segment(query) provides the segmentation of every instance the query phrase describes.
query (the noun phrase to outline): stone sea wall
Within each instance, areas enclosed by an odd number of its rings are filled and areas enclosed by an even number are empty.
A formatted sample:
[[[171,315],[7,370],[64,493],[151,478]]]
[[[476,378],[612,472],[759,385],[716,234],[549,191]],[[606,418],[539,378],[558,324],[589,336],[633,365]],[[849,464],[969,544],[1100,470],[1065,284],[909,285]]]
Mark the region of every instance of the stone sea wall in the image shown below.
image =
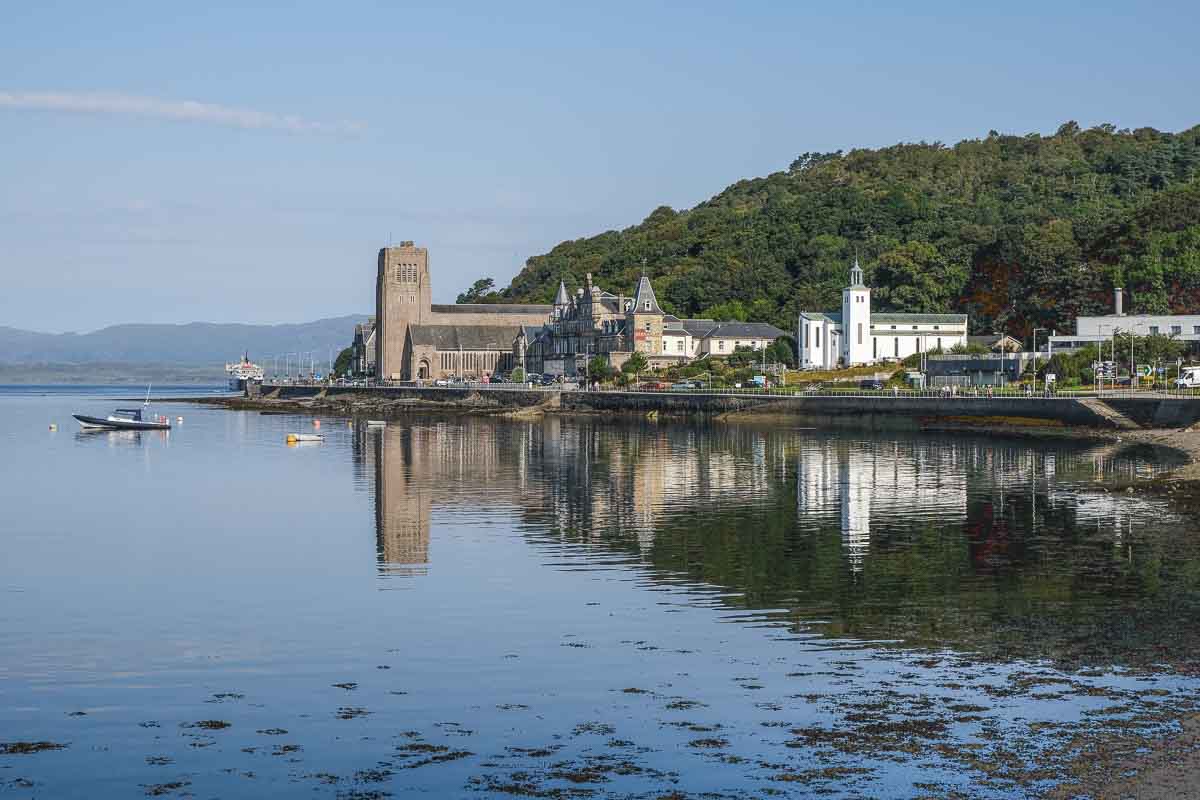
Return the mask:
[[[895,396],[884,393],[866,395],[792,396],[674,392],[606,392],[422,387],[283,387],[264,387],[261,398],[267,402],[305,402],[345,408],[439,408],[463,410],[532,410],[606,414],[613,413],[653,414],[672,417],[784,417],[826,426],[871,428],[924,427],[941,422],[961,424],[1038,424],[1105,429],[1147,427],[1184,428],[1200,423],[1200,400],[1162,397],[1103,398],[979,397],[927,397]]]

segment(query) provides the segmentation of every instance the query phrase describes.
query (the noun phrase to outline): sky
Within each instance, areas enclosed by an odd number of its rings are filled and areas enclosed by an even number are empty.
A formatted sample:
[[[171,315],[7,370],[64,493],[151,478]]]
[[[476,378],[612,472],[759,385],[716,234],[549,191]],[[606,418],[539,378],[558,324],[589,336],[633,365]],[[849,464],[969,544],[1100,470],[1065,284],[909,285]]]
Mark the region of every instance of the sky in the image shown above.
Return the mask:
[[[527,259],[564,241],[637,224],[658,206],[691,207],[738,180],[784,169],[799,153],[983,137],[990,131],[1052,133],[1063,121],[1178,131],[1200,123],[1198,3],[784,3],[433,3],[367,2],[250,4],[133,2],[42,3],[6,3],[0,28],[0,325],[49,332],[86,331],[123,322],[294,322],[373,311],[376,252],[390,241],[413,240],[430,249],[434,302],[448,302],[480,276],[505,286]]]

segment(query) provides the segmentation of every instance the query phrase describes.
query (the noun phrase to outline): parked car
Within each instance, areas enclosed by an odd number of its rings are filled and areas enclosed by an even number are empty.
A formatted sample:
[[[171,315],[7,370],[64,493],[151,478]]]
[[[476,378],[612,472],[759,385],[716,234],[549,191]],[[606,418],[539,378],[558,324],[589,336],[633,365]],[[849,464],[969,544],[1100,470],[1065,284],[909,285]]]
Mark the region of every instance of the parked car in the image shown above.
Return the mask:
[[[449,381],[444,378],[439,378],[434,381],[434,385],[438,387],[445,387],[449,386]]]
[[[671,387],[666,383],[658,381],[647,381],[639,384],[638,389],[645,391],[664,391]]]
[[[693,388],[691,384],[687,381],[680,381],[670,385],[670,391],[691,391]]]
[[[883,382],[875,379],[868,379],[860,381],[859,390],[876,391],[881,391],[884,387]]]

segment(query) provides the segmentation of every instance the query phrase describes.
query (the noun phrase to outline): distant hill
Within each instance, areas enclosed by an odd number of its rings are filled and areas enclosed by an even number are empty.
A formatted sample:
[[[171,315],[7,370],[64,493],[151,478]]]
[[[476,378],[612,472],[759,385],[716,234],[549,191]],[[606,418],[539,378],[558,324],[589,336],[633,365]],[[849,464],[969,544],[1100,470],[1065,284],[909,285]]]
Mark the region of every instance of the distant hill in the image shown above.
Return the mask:
[[[1200,126],[1176,133],[1102,125],[1086,130],[1069,121],[1052,135],[996,133],[948,146],[941,143],[904,143],[885,148],[802,154],[786,170],[736,183],[690,210],[659,207],[638,225],[556,245],[549,253],[532,257],[509,285],[490,300],[550,303],[561,278],[573,289],[589,273],[606,290],[630,292],[643,270],[654,280],[658,299],[667,311],[681,316],[756,319],[793,331],[798,310],[837,309],[851,262],[858,254],[880,310],[970,313],[972,333],[1006,332],[1027,339],[1035,327],[1071,331],[1076,315],[1110,311],[1113,285],[1130,290],[1129,312],[1200,311]]]
[[[246,350],[257,363],[266,365],[273,356],[282,354],[314,350],[318,361],[323,364],[331,347],[335,357],[341,349],[351,344],[354,325],[366,319],[368,314],[323,319],[305,323],[273,325],[227,324],[197,322],[177,325],[155,324],[127,324],[111,326],[90,333],[47,334],[0,326],[0,364],[38,365],[59,364],[150,364],[180,367],[223,367],[224,363],[236,360]]]

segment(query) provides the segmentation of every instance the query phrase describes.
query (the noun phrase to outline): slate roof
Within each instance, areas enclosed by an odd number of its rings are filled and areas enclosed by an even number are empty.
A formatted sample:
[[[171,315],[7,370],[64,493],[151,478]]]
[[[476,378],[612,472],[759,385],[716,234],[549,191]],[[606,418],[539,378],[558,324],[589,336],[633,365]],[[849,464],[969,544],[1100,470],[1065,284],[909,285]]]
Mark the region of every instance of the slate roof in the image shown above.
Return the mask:
[[[557,291],[554,301],[554,305],[562,305],[564,306],[569,304],[569,296],[565,287],[565,282],[560,280],[560,285]]]
[[[767,323],[755,322],[729,322],[720,324],[706,334],[705,338],[777,338],[788,335],[776,327]]]
[[[965,325],[967,321],[967,314],[931,314],[909,313],[871,313],[871,323],[898,324],[960,324]]]
[[[408,330],[414,346],[432,346],[439,350],[448,351],[510,351],[522,326],[492,325],[411,325]]]
[[[808,311],[801,312],[803,316],[812,321],[826,320],[835,324],[840,324],[842,320],[841,312],[817,312]]]
[[[641,276],[634,299],[634,306],[633,311],[636,313],[647,313],[645,302],[649,300],[650,304],[649,313],[664,314],[659,305],[648,277]]]
[[[969,344],[975,344],[994,349],[1000,346],[1002,342],[1006,345],[1010,345],[1018,351],[1021,349],[1021,342],[1013,337],[1006,334],[1000,334],[995,333],[984,335],[970,335],[966,337]]]
[[[531,343],[538,339],[545,330],[545,326],[534,326],[526,325],[518,327],[518,334],[523,333],[528,343]]]
[[[461,313],[475,314],[479,313],[496,314],[531,314],[540,313],[548,315],[553,311],[553,305],[527,304],[498,304],[433,304],[430,309],[435,313],[444,313],[448,314]]]

